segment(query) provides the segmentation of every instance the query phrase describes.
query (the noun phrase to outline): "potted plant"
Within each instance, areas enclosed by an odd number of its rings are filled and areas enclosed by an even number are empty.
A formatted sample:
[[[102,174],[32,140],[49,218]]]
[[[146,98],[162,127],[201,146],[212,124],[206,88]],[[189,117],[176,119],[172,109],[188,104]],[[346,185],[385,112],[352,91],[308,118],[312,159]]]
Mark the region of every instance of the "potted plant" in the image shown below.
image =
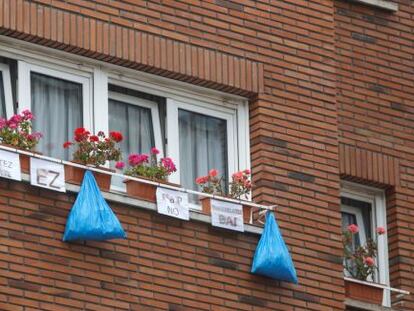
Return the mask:
[[[108,171],[114,171],[102,166],[108,161],[119,161],[121,157],[121,152],[117,144],[122,141],[123,138],[121,132],[110,131],[108,138],[103,131],[99,131],[97,135],[91,135],[91,133],[84,128],[77,128],[74,132],[74,142],[69,141],[64,143],[62,147],[66,148],[75,147],[76,149],[73,154],[73,161],[76,163],[97,168]],[[65,167],[65,177],[67,182],[77,184],[81,184],[84,174],[84,169],[67,165]],[[111,175],[97,172],[93,172],[94,175],[99,186],[102,190],[107,191],[110,189],[111,179]]]
[[[346,280],[345,281],[345,288],[347,297],[375,304],[381,304],[383,297],[383,290],[381,287],[369,286],[369,280],[373,280],[375,273],[378,269],[375,262],[375,258],[377,257],[377,242],[379,237],[385,233],[385,229],[379,226],[376,230],[376,238],[375,239],[368,238],[364,245],[354,247],[354,237],[359,231],[358,225],[352,224],[351,223],[343,233],[344,259],[344,267],[346,272],[353,278],[364,282],[358,283]]]
[[[32,132],[32,121],[34,117],[30,110],[26,109],[19,114],[15,114],[8,120],[0,118],[0,143],[3,145],[14,148],[34,152],[33,150],[38,143],[42,135],[40,132]],[[30,157],[27,155],[19,154],[20,159],[20,163],[22,172],[29,173],[30,171]]]
[[[219,196],[231,198],[240,200],[247,199],[250,192],[252,188],[252,184],[250,178],[252,173],[248,169],[241,171],[232,174],[232,180],[229,184],[229,191],[226,195],[223,185],[224,180],[222,176],[221,178],[217,169],[211,169],[206,176],[197,177],[196,182],[204,193],[213,194]],[[202,206],[202,211],[209,215],[211,212],[211,197],[204,197],[200,199]],[[251,210],[251,206],[243,205],[243,216],[244,222],[249,222],[250,218]]]
[[[168,157],[157,159],[157,155],[159,154],[159,150],[155,148],[151,148],[150,155],[144,154],[133,154],[129,155],[128,160],[129,167],[125,172],[126,175],[154,181],[179,187],[181,186],[167,182],[167,177],[176,171],[176,167],[172,159]],[[127,192],[129,196],[152,202],[156,202],[156,187],[157,186],[129,179],[125,180]],[[119,168],[122,166],[120,163]]]

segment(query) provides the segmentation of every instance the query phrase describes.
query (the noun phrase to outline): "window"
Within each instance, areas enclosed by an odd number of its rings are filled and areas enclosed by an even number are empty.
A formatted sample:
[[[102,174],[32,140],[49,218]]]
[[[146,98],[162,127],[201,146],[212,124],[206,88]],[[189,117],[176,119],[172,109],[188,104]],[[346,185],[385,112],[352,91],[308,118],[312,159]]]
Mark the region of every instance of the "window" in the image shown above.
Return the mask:
[[[129,141],[124,141],[121,147],[124,161],[130,153],[148,153],[150,147],[155,146],[161,151],[161,155],[173,158],[177,166],[177,172],[170,176],[169,181],[180,185],[185,188],[199,190],[195,182],[196,177],[207,174],[209,169],[214,168],[219,169],[224,178],[228,180],[228,176],[240,168],[249,168],[248,161],[248,142],[244,141],[248,138],[248,127],[247,104],[240,102],[235,103],[231,102],[225,104],[217,100],[196,95],[192,96],[188,94],[153,84],[142,84],[136,80],[117,75],[109,74],[108,128],[102,127],[106,130],[121,130]],[[120,179],[113,184],[113,189],[122,190],[123,186]],[[192,208],[199,208],[196,204]],[[194,203],[195,199],[190,197]]]
[[[341,192],[341,203],[342,225],[343,231],[351,224],[356,224],[359,228],[359,232],[354,235],[354,247],[364,244],[367,240],[375,235],[375,229],[380,226],[386,228],[386,212],[384,192],[382,190],[358,185],[352,183],[342,182],[343,188]],[[388,250],[386,236],[378,240],[378,255],[376,259],[378,268],[378,273],[374,275],[374,279],[367,280],[389,285],[388,258]],[[389,306],[390,300],[389,291],[385,292],[383,305]],[[345,276],[349,276],[345,271]]]
[[[72,139],[73,132],[77,127],[84,126],[88,128],[92,128],[89,93],[89,78],[67,72],[64,67],[59,70],[27,63],[20,60],[18,64],[19,84],[19,106],[20,110],[27,108],[31,110],[36,117],[33,123],[34,130],[42,132],[44,136],[40,141],[37,149],[44,154],[50,156],[67,160],[70,158],[70,151],[62,148],[62,143]]]
[[[42,132],[44,136],[36,149],[44,154],[61,159],[70,160],[71,150],[61,148],[62,144],[73,137],[73,132],[76,127],[83,126],[93,132],[115,130],[123,132],[125,139],[121,145],[124,162],[130,153],[148,153],[150,148],[154,146],[161,151],[160,156],[170,156],[177,165],[178,171],[170,176],[169,181],[193,189],[198,189],[195,183],[196,177],[207,174],[209,169],[217,167],[227,181],[232,173],[240,169],[249,168],[250,158],[249,150],[248,103],[243,98],[164,78],[142,73],[102,62],[99,66],[87,59],[68,57],[60,52],[51,51],[47,54],[24,47],[18,49],[14,46],[0,45],[0,65],[3,57],[13,64],[12,81],[16,81],[16,92],[10,89],[10,75],[6,70],[12,66],[5,63],[0,68],[1,80],[5,83],[0,84],[0,104],[5,103],[0,109],[13,112],[12,95],[17,98],[19,105],[18,110],[31,109],[37,118],[33,121],[34,130]],[[122,190],[123,186],[120,180],[115,180],[114,189]],[[8,77],[8,85],[4,80]]]
[[[193,112],[187,110],[179,109],[178,112],[179,138],[179,146],[181,169],[181,182],[185,188],[194,188],[194,180],[199,176],[206,175],[209,169],[216,168],[223,174],[224,180],[228,180],[227,141],[227,124],[226,120]]]
[[[10,73],[9,66],[6,64],[0,63],[0,117],[5,118],[10,118],[13,114],[13,108],[12,91]]]
[[[124,139],[120,145],[123,159],[127,160],[129,154],[134,153],[149,153],[152,147],[157,147],[160,151],[160,155],[163,156],[163,147],[161,135],[160,119],[158,112],[158,107],[156,102],[144,99],[137,96],[126,95],[121,93],[109,92],[109,130],[119,131],[123,133]],[[122,189],[124,188],[121,178],[113,178],[113,185],[115,188]]]
[[[229,176],[238,169],[237,150],[237,126],[236,124],[237,114],[235,110],[228,109],[215,109],[205,103],[194,101],[190,103],[176,100],[169,100],[167,103],[168,129],[167,134],[168,140],[169,155],[173,158],[179,160],[177,173],[173,175],[172,181],[180,184],[185,188],[198,190],[195,180],[197,176],[207,175],[209,169],[215,168],[219,170],[223,177],[227,182]]]

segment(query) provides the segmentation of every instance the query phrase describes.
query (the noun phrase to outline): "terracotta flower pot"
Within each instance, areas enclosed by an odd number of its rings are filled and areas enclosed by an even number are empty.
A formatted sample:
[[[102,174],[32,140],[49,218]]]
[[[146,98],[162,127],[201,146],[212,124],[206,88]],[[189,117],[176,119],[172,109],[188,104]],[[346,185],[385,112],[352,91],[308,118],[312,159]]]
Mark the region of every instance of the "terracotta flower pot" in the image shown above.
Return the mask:
[[[351,281],[345,280],[345,287],[346,297],[349,298],[373,304],[381,305],[383,298],[383,289],[378,287],[367,285],[369,284],[356,283]]]
[[[156,203],[156,192],[157,186],[133,180],[126,179],[124,182],[126,184],[126,188],[128,196],[147,201]],[[160,180],[154,180],[154,181],[168,185],[174,186],[177,187],[181,187],[180,185]],[[151,180],[146,178],[142,177],[137,177],[146,180]]]
[[[30,158],[32,158],[28,155],[23,154],[19,154],[21,169],[22,172],[25,173],[30,174]],[[43,154],[39,152],[29,151],[37,154],[41,155]]]
[[[21,170],[24,173],[30,174],[30,155],[20,154],[19,155]],[[33,151],[31,150],[27,150],[15,147],[15,146],[10,145],[6,144],[1,144],[4,146],[20,150],[30,152],[41,155],[43,153]]]
[[[202,207],[202,212],[205,214],[210,215],[211,213],[211,198],[209,197],[202,197],[204,198],[200,198],[200,200]],[[243,205],[242,203],[243,213],[243,219],[244,223],[249,223],[250,221],[250,215],[252,207],[247,205]]]
[[[82,168],[66,165],[65,166],[65,181],[69,183],[74,184],[81,185],[86,170]],[[110,189],[112,176],[108,174],[101,173],[92,171],[93,174],[99,187],[103,191],[109,191]],[[115,172],[115,170],[110,169],[103,167],[98,167],[98,169],[103,170],[110,172]]]

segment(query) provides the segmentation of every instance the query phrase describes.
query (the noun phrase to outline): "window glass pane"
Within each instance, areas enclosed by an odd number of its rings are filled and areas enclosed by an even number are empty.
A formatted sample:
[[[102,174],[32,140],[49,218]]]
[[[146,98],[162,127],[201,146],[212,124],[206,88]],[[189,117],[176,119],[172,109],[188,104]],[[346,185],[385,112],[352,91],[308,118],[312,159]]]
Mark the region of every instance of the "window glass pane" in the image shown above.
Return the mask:
[[[183,187],[198,190],[195,180],[198,176],[207,175],[208,171],[213,168],[217,168],[224,178],[227,184],[228,179],[227,138],[227,129],[226,120],[221,119],[179,109],[179,127],[180,169],[181,183]],[[175,142],[169,142],[170,145]]]
[[[126,95],[136,98],[146,100],[155,103],[158,108],[159,116],[160,116],[161,136],[165,138],[165,128],[166,106],[166,98],[155,95],[142,92],[117,85],[112,84],[108,84],[108,91],[116,93]],[[165,150],[165,145],[163,145],[163,150]],[[162,143],[164,144],[164,139]],[[162,146],[157,146],[160,147]]]
[[[371,212],[372,213],[371,203],[346,197],[341,197],[341,204],[343,205],[352,207],[358,209],[362,215],[363,224],[365,229],[365,233],[368,239],[372,236]],[[358,224],[359,227],[362,224]]]
[[[32,110],[36,118],[33,125],[35,131],[39,131],[43,133],[43,137],[40,141],[37,149],[44,154],[50,156],[68,160],[71,155],[69,149],[62,149],[62,145],[66,140],[71,140],[75,129],[83,125],[82,108],[82,85],[80,84],[36,73],[31,73],[31,90]]]
[[[151,110],[146,108],[111,99],[109,101],[109,131],[121,131],[125,139],[120,144],[124,161],[126,159],[129,153],[149,153],[151,148],[155,146]]]
[[[145,153],[149,154],[151,148],[155,146],[154,135],[151,111],[150,109],[127,103],[111,99],[109,101],[109,131],[118,131],[122,132],[124,139],[120,144],[123,160],[126,161],[130,153]],[[123,187],[122,180],[119,178],[113,178],[113,184],[119,187]]]
[[[0,117],[5,118],[6,118],[6,111],[5,94],[3,80],[3,75],[1,71],[0,72]]]
[[[342,212],[342,230],[345,231],[346,231],[348,226],[352,224],[359,226],[357,219],[355,214],[344,212]],[[354,235],[353,246],[354,248],[360,245],[361,245],[359,234],[360,233],[358,233]]]

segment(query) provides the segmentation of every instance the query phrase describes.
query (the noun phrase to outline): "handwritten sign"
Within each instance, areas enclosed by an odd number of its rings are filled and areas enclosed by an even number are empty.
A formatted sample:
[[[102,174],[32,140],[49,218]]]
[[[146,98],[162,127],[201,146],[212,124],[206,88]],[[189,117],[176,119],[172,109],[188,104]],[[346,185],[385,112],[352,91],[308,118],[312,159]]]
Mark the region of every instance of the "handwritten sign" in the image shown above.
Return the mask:
[[[31,182],[32,185],[57,191],[62,192],[66,192],[65,186],[64,165],[57,163],[44,160],[36,158],[31,158],[30,168]]]
[[[220,200],[211,199],[211,209],[212,225],[218,227],[224,228],[237,231],[244,232],[243,213],[242,205],[229,202],[219,201]]]
[[[186,193],[169,189],[163,188],[158,187],[156,192],[157,204],[158,213],[169,216],[185,220],[189,220],[189,213],[188,194]]]
[[[19,154],[16,153],[3,150],[0,149],[0,177],[2,177],[19,181],[21,181],[21,174],[20,161]]]

